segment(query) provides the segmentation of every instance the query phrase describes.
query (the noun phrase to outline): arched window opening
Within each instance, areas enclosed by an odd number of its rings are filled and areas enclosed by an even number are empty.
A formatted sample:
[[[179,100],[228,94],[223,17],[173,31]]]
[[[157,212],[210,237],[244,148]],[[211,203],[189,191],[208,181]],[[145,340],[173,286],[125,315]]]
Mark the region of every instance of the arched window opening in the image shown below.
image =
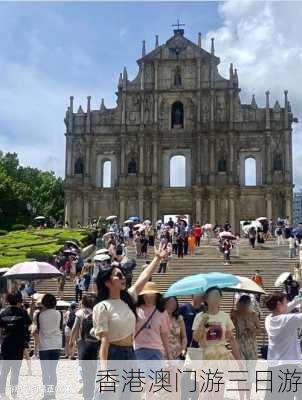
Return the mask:
[[[283,163],[282,154],[279,153],[278,155],[277,153],[274,159],[274,163],[273,168],[274,166],[274,171],[283,171]]]
[[[222,158],[218,161],[218,172],[226,172],[227,168],[227,164],[226,159]]]
[[[174,77],[174,86],[181,86],[182,84],[181,74],[181,70],[179,66],[177,66],[175,70]]]
[[[112,186],[111,173],[112,165],[111,161],[108,160],[103,163],[103,177],[102,181],[103,185],[102,184],[103,188],[109,188]]]
[[[180,102],[175,102],[172,106],[171,114],[171,118],[172,128],[183,128],[184,124],[184,108],[182,103]]]
[[[256,161],[255,159],[250,157],[245,160],[245,186],[256,186]]]
[[[186,159],[184,156],[180,155],[175,155],[177,156],[173,156],[170,160],[170,187],[186,187]]]
[[[74,173],[78,175],[79,174],[83,175],[84,173],[84,164],[82,159],[80,158],[78,158],[75,163],[74,168]]]

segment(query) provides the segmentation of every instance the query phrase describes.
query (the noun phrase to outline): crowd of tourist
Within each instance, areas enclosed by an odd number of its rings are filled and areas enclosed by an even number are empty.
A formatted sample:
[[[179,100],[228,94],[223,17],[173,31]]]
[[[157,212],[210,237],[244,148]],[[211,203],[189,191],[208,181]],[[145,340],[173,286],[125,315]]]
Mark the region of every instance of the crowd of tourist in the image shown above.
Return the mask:
[[[223,254],[225,263],[229,264],[231,248],[240,242],[240,238],[232,234],[232,228],[227,221],[222,227],[198,223],[191,225],[180,216],[175,223],[171,218],[165,225],[160,220],[154,229],[150,222],[127,224],[120,228],[114,219],[108,224],[107,232],[97,236],[95,257],[84,260],[77,243],[67,242],[60,254],[55,256],[54,264],[62,273],[58,289],[58,297],[63,298],[66,279],[72,279],[75,288],[74,299],[66,312],[57,309],[57,297],[50,293],[34,297],[35,287],[28,283],[16,284],[7,295],[0,314],[2,368],[0,376],[0,399],[5,397],[6,380],[10,371],[11,398],[17,398],[18,379],[23,358],[27,359],[29,375],[31,373],[30,358],[36,357],[40,359],[45,400],[55,399],[55,391],[57,383],[56,368],[60,357],[79,360],[79,372],[82,385],[80,389],[84,400],[92,400],[94,395],[94,380],[98,361],[123,360],[140,360],[142,367],[146,361],[185,360],[189,348],[201,349],[200,358],[204,360],[257,360],[259,352],[257,337],[266,334],[260,324],[260,296],[243,294],[236,297],[236,303],[230,315],[221,309],[222,290],[215,286],[202,293],[192,296],[190,301],[180,305],[177,297],[164,298],[157,285],[152,279],[154,273],[165,273],[172,255],[181,258],[189,254],[193,256],[196,249],[211,237],[217,238],[219,249]],[[265,320],[265,328],[268,338],[268,347],[266,355],[269,360],[298,360],[302,357],[297,329],[302,327],[302,315],[299,311],[301,300],[299,285],[290,274],[284,282],[284,291],[269,294],[263,303],[271,313]],[[145,259],[152,248],[154,256],[145,264],[133,283],[133,271],[136,267],[136,260],[129,259],[128,246],[134,246],[137,258]],[[273,238],[280,228],[285,241],[293,235],[298,242],[300,236],[288,231],[286,223],[277,221],[275,232],[270,232]],[[265,229],[254,228],[248,231],[247,235],[252,247],[263,240],[258,236],[253,241],[250,232],[263,233],[262,237],[269,238]],[[257,269],[251,278],[259,287],[266,287]],[[190,383],[190,375],[185,375],[180,385],[185,389]],[[248,382],[252,384],[252,377]]]

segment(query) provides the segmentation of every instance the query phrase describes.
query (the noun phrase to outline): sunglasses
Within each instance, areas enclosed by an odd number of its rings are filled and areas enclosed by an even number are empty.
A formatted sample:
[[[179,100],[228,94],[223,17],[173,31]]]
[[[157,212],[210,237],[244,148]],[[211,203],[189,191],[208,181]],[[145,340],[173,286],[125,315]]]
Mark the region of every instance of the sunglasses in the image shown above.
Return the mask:
[[[121,273],[123,272],[118,272],[112,276],[115,277],[119,278],[119,280],[121,280],[125,279],[125,276]]]

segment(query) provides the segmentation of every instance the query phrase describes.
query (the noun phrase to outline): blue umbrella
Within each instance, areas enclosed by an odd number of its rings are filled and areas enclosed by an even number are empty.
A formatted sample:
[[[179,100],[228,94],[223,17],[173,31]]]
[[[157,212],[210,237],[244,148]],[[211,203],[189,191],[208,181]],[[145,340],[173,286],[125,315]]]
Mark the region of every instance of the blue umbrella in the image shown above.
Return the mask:
[[[202,274],[198,274],[186,277],[178,281],[171,285],[169,289],[165,292],[164,297],[179,296],[184,296],[204,293],[208,289],[212,287],[216,287],[223,288],[229,287],[239,284],[239,279],[235,275],[217,272],[211,272],[213,273]]]
[[[132,216],[132,217],[127,218],[132,221],[138,221],[140,218],[136,216]]]
[[[294,228],[292,231],[293,234],[295,235],[299,234],[297,235],[302,235],[302,228]]]

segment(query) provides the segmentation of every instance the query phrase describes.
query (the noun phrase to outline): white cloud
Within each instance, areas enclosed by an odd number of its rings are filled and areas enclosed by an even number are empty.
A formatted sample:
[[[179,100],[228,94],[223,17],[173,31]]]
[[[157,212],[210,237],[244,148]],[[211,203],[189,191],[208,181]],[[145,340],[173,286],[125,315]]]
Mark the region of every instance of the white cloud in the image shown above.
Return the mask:
[[[209,45],[211,36],[215,38],[215,51],[221,60],[220,71],[227,77],[230,62],[234,62],[234,67],[238,69],[239,85],[242,89],[241,100],[250,103],[252,94],[256,94],[256,100],[259,106],[263,106],[265,102],[265,92],[268,88],[271,94],[270,99],[271,107],[278,98],[280,104],[284,104],[284,90],[288,89],[293,113],[301,122],[294,126],[293,137],[294,181],[297,186],[302,186],[302,142],[301,137],[302,131],[301,126],[302,120],[302,100],[300,92],[302,85],[302,27],[301,23],[302,11],[302,4],[298,2],[261,2],[236,0],[219,4],[219,12],[223,22],[221,27],[207,34],[207,41]]]

